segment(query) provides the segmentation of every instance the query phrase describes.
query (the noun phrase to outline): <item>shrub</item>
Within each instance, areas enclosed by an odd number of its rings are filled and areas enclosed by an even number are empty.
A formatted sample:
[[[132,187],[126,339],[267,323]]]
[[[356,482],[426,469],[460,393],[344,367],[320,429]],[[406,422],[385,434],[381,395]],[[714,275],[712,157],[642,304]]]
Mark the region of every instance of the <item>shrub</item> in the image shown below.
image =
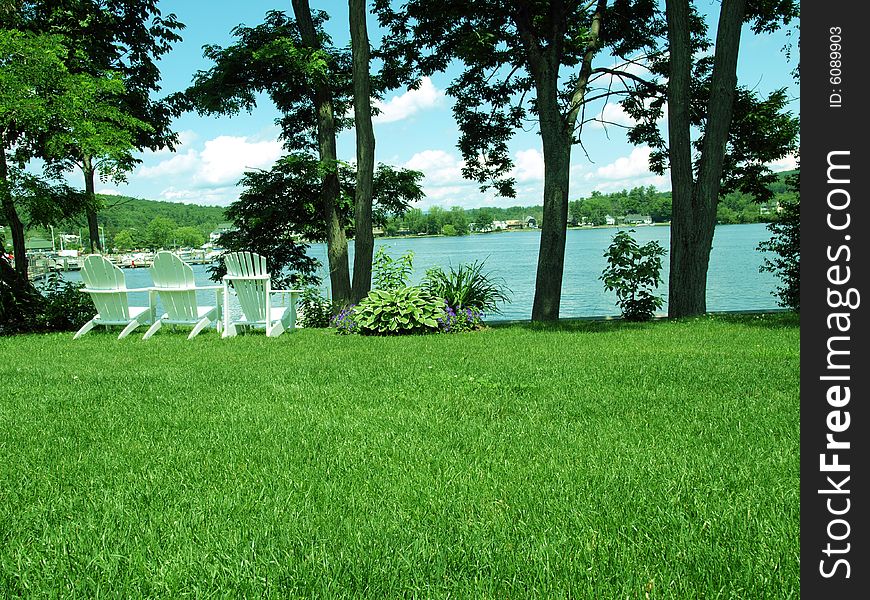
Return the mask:
[[[54,331],[66,331],[78,329],[94,316],[95,308],[89,295],[80,291],[84,284],[67,281],[58,272],[53,272],[35,286],[44,298],[43,309],[36,319],[36,328]]]
[[[0,335],[28,332],[45,331],[68,331],[78,329],[94,315],[95,309],[88,295],[80,291],[83,284],[70,282],[63,279],[60,273],[54,272],[34,284],[19,276],[4,257],[0,257]]]
[[[410,250],[397,259],[390,256],[387,252],[388,246],[380,246],[373,259],[373,290],[391,291],[406,287],[413,268],[412,265],[414,253]]]
[[[758,251],[771,252],[776,255],[771,258],[764,258],[760,271],[772,272],[780,278],[781,284],[772,292],[780,306],[796,311],[800,311],[800,205],[798,200],[782,202],[783,210],[777,220],[767,226],[772,233],[771,239],[760,243],[758,247]]]
[[[473,309],[482,317],[482,313],[498,313],[498,303],[509,302],[509,291],[502,278],[494,278],[491,273],[482,271],[486,261],[476,261],[469,264],[460,264],[457,268],[449,267],[449,271],[445,272],[441,267],[433,267],[427,270],[422,286],[432,295],[444,298],[448,306],[457,309]]]
[[[17,333],[34,329],[34,317],[42,312],[44,300],[32,284],[18,274],[4,255],[0,254],[0,335]]]
[[[312,286],[304,288],[299,304],[301,312],[300,325],[305,328],[326,328],[330,326],[332,315],[332,304],[330,300],[321,296],[318,288]]]
[[[393,335],[436,332],[440,329],[438,319],[445,316],[444,300],[432,295],[418,287],[406,287],[393,290],[374,290],[352,310],[352,317],[358,328],[359,333],[373,335]]]
[[[633,230],[617,232],[604,255],[608,263],[599,279],[603,280],[606,291],[616,291],[618,305],[622,311],[623,319],[634,321],[645,321],[651,318],[655,310],[662,306],[663,298],[652,293],[661,282],[660,274],[662,265],[661,258],[666,251],[655,241],[651,241],[641,247],[628,232],[635,233]]]

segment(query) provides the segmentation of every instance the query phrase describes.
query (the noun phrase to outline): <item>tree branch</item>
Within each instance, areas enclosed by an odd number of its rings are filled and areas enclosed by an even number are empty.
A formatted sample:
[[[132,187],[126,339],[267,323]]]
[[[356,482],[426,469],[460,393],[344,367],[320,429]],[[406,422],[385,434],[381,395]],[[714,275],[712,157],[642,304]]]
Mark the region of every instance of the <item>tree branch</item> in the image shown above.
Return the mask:
[[[607,4],[607,0],[598,0],[595,11],[593,15],[589,30],[589,42],[583,58],[579,76],[569,106],[569,112],[567,116],[568,126],[572,129],[576,121],[580,105],[585,101],[584,99],[589,78],[592,69],[591,64],[593,59],[599,48],[600,42],[600,34],[601,24]]]
[[[603,67],[597,67],[591,71],[591,75],[604,74],[608,74],[621,80],[627,78],[639,84],[649,88],[658,88],[657,84],[641,77],[624,71]]]

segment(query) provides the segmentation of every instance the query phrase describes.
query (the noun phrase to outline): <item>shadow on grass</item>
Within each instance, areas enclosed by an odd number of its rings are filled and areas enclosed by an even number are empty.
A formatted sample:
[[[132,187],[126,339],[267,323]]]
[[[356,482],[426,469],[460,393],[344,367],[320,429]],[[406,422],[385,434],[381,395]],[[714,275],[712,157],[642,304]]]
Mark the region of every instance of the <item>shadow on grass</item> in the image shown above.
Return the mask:
[[[556,322],[545,323],[526,321],[496,321],[487,324],[494,329],[513,327],[536,332],[556,332],[603,333],[624,330],[638,330],[652,328],[665,323],[688,323],[704,321],[718,321],[756,328],[773,329],[798,329],[800,324],[799,314],[788,311],[763,312],[715,313],[710,313],[701,316],[672,319],[658,317],[646,322],[629,322],[617,317],[600,318],[562,319]]]
[[[644,329],[655,326],[656,320],[645,322],[633,322],[625,321],[619,318],[610,318],[608,319],[563,319],[556,322],[507,321],[488,323],[488,326],[494,329],[513,327],[539,333],[562,332],[589,333],[605,333],[629,329],[633,330]]]
[[[717,314],[711,315],[711,318],[719,319],[728,322],[742,325],[748,327],[764,329],[799,329],[800,325],[800,321],[799,314],[791,311],[779,311],[775,312],[746,313],[734,314]]]

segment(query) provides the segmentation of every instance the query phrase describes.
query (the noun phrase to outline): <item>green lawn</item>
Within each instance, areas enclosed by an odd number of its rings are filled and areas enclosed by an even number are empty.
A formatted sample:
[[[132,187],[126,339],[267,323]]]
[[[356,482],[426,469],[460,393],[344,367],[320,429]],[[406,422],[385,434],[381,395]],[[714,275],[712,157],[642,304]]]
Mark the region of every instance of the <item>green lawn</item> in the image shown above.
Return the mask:
[[[799,594],[799,331],[797,318],[782,314],[634,324],[616,322],[498,327],[479,333],[398,338],[345,337],[314,329],[274,339],[251,335],[223,341],[212,331],[190,342],[181,334],[163,331],[147,342],[96,332],[74,342],[71,334],[0,337],[0,596],[224,597],[615,598],[797,598]]]

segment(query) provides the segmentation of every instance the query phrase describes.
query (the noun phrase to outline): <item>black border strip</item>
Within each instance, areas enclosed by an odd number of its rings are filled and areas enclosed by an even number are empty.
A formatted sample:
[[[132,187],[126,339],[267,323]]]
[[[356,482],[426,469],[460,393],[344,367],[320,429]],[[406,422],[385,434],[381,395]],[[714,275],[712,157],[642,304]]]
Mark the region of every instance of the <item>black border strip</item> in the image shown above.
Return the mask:
[[[866,598],[870,587],[867,521],[868,504],[867,435],[869,374],[866,305],[870,300],[866,282],[870,220],[866,182],[868,178],[866,122],[870,103],[862,90],[867,73],[865,27],[859,14],[860,2],[801,2],[801,477],[801,590],[803,598]]]

